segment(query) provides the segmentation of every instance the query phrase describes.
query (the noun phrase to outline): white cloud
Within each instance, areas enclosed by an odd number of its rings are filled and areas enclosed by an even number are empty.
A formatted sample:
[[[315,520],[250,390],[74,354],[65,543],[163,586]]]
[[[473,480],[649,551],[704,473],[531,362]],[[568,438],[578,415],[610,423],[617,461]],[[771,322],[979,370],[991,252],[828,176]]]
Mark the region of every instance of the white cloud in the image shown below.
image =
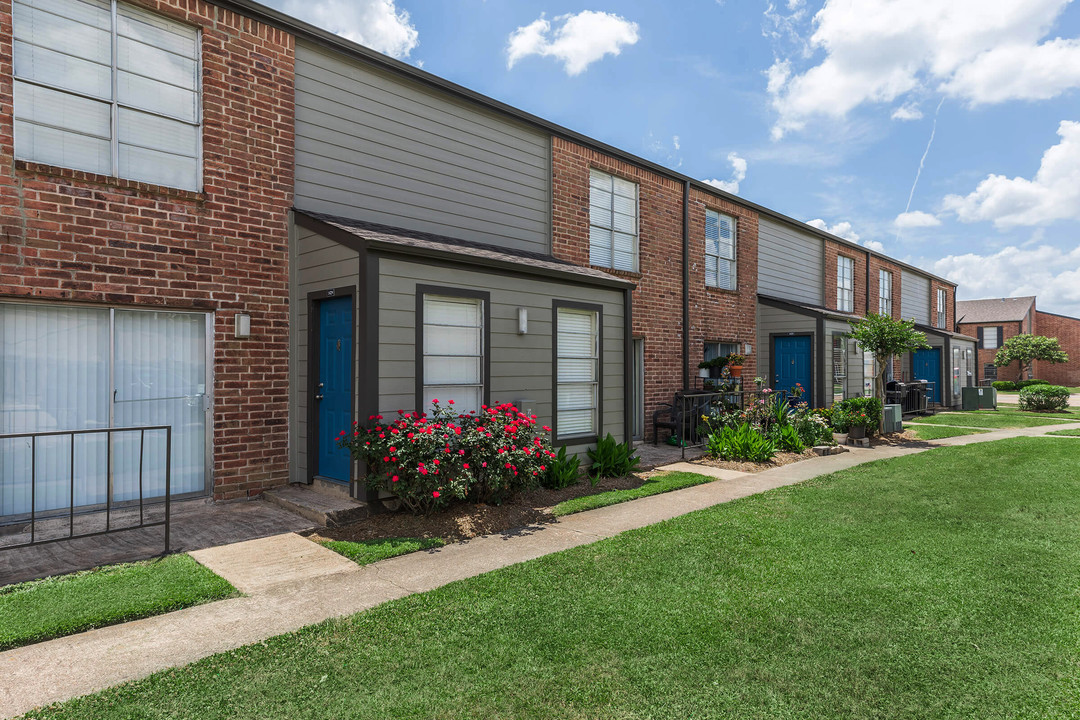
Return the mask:
[[[895,109],[891,116],[891,119],[902,121],[910,121],[922,119],[923,114],[916,104],[912,103],[907,103]]]
[[[725,192],[732,194],[738,194],[740,184],[746,177],[748,165],[747,160],[741,157],[735,152],[730,152],[727,157],[728,160],[732,166],[732,175],[730,180],[708,179],[704,180],[703,182]]]
[[[1036,295],[1041,309],[1080,317],[1080,246],[1067,252],[1047,244],[1029,249],[1009,246],[993,254],[983,255],[972,253],[948,256],[932,263],[934,273],[958,282],[958,299]]]
[[[562,15],[554,18],[554,23],[559,24],[552,34],[552,24],[542,16],[528,25],[519,27],[509,36],[507,48],[507,64],[510,69],[520,60],[531,55],[550,56],[562,62],[568,75],[575,76],[586,70],[589,65],[601,59],[606,55],[619,55],[623,46],[634,45],[639,39],[639,25],[615,14],[587,10],[574,14]]]
[[[864,247],[865,247],[875,252],[881,253],[885,253],[885,248],[883,244],[878,241],[869,240],[863,243]]]
[[[408,12],[397,8],[394,0],[286,0],[273,4],[281,6],[282,11],[378,51],[396,58],[406,58],[419,43],[418,32],[412,23]]]
[[[962,222],[992,221],[999,228],[1040,225],[1063,219],[1080,220],[1080,122],[1062,120],[1057,131],[1062,141],[1044,152],[1039,169],[1033,179],[991,174],[979,183],[975,190],[966,196],[950,195],[945,197],[942,206],[945,211],[955,212]]]
[[[901,229],[935,227],[941,225],[941,221],[934,215],[921,211],[911,211],[902,213],[895,218],[894,223],[896,227]]]
[[[1045,99],[1080,85],[1077,40],[1053,40],[1040,44],[1071,0],[951,0],[942,3],[923,0],[829,0],[813,18],[813,29],[806,46],[811,53],[824,53],[824,58],[801,73],[784,68],[785,59],[779,59],[769,71],[768,89],[778,117],[772,133],[777,140],[788,132],[802,129],[808,120],[816,116],[839,119],[863,103],[891,103],[912,92],[937,89],[975,105],[1015,99]],[[771,20],[771,4],[765,18]]]
[[[806,224],[834,235],[857,243],[860,238],[859,234],[855,232],[851,223],[847,221],[843,221],[830,226],[823,219],[817,218],[806,222]]]

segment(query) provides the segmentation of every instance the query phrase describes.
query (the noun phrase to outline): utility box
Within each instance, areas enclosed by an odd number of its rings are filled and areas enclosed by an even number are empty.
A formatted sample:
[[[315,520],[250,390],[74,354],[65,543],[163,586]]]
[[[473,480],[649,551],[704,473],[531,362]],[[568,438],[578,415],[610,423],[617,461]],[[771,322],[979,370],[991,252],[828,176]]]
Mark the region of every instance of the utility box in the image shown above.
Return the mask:
[[[982,409],[992,409],[996,410],[997,402],[997,392],[995,388],[991,387],[966,387],[962,389],[962,409],[965,411],[970,411]]]
[[[888,433],[895,432],[902,432],[903,428],[902,421],[902,406],[899,404],[888,404],[883,407],[884,417],[884,432]]]
[[[997,409],[997,389],[992,387],[982,387],[977,389],[979,390],[979,409]]]

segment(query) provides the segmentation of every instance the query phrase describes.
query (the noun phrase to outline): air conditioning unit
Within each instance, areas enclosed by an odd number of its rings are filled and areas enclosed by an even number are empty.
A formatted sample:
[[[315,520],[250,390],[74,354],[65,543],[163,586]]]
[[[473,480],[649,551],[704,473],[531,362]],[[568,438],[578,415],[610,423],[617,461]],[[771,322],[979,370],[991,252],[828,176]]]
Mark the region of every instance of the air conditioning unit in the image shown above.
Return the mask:
[[[900,404],[888,404],[884,406],[884,432],[888,433],[895,432],[902,432],[903,428],[902,421],[902,409]]]

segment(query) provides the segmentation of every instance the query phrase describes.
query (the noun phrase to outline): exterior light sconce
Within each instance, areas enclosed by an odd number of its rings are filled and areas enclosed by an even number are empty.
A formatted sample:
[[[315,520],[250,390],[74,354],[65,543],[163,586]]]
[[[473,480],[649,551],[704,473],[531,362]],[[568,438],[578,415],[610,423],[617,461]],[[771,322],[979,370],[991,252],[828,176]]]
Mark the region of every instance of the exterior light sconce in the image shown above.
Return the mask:
[[[243,313],[238,313],[234,315],[234,337],[237,339],[247,339],[251,337],[251,318],[249,314]]]
[[[750,343],[744,343],[744,355],[749,355],[753,353],[753,345]]]
[[[519,307],[517,310],[518,324],[518,334],[527,334],[528,330],[528,315],[527,308],[523,307]]]

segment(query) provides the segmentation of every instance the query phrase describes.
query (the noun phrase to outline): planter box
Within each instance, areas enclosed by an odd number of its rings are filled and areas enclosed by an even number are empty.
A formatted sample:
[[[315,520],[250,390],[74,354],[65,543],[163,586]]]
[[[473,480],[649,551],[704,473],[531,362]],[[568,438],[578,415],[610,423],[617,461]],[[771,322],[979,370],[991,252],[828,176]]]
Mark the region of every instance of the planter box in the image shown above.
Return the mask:
[[[852,426],[849,430],[848,436],[852,439],[862,439],[866,437],[866,428],[863,426]]]

